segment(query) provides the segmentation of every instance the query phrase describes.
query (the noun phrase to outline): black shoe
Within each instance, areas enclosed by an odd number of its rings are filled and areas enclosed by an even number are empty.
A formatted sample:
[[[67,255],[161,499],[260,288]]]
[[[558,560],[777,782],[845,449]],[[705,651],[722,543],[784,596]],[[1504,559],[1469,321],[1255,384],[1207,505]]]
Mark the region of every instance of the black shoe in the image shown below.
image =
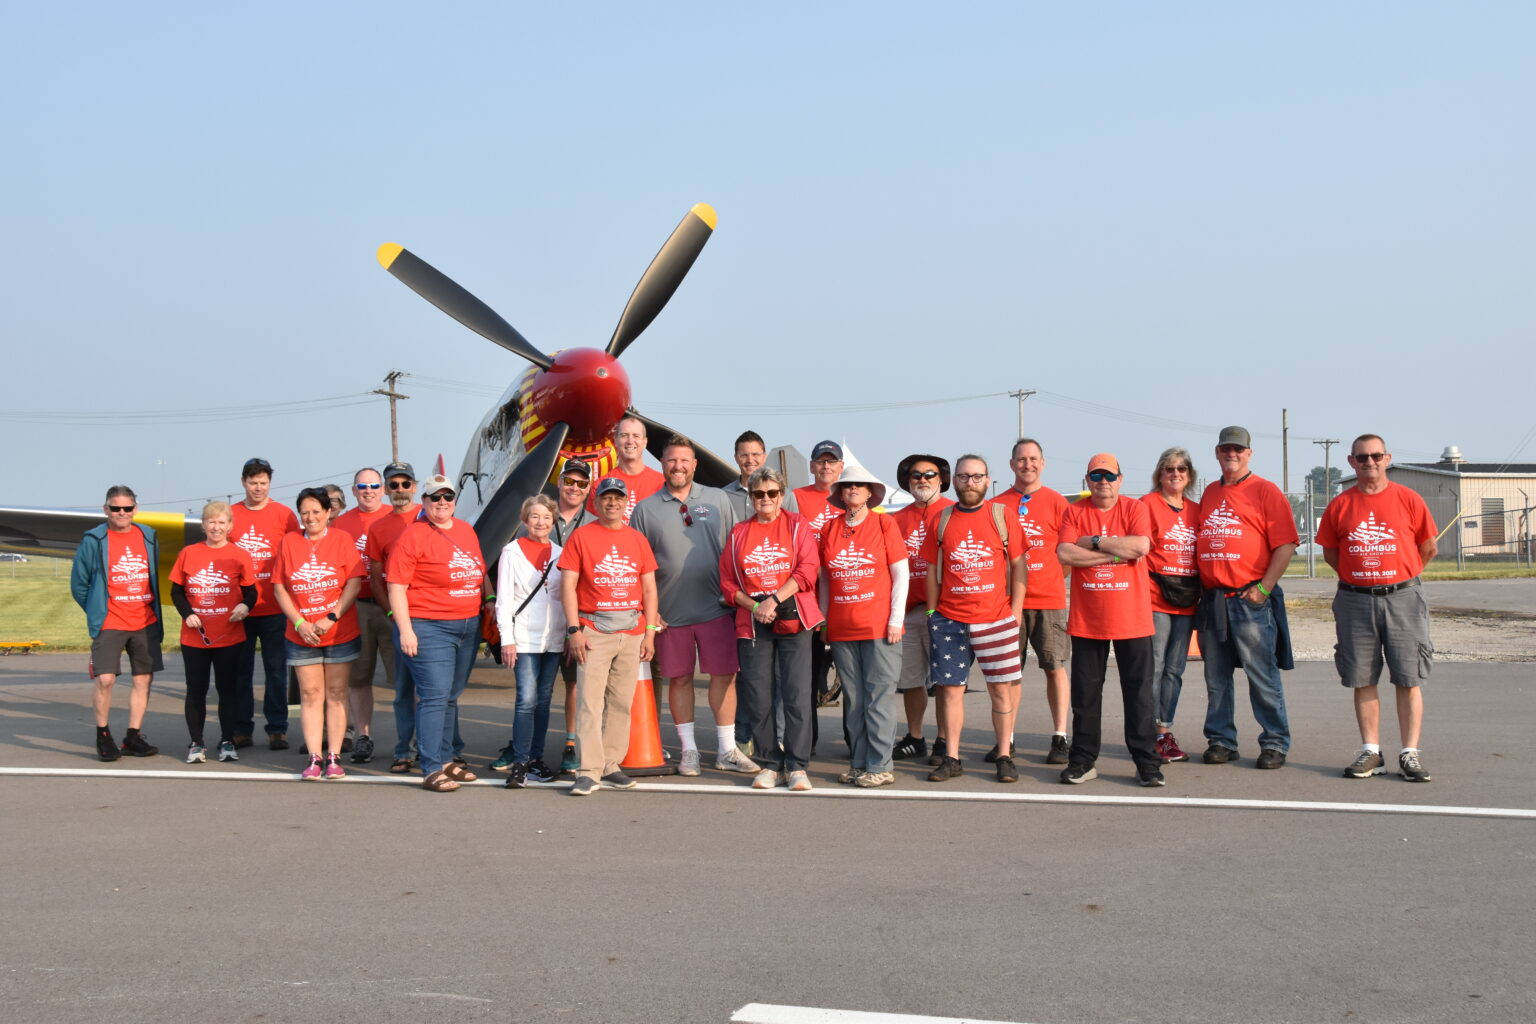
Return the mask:
[[[1000,783],[1013,783],[1018,781],[1019,777],[1012,758],[1006,755],[997,758],[994,763],[996,771],[996,780]]]
[[[636,787],[636,782],[620,770],[615,771],[601,777],[601,783],[604,788],[620,790],[628,790]]]
[[[251,734],[235,734],[232,741],[237,749],[242,749],[250,747],[254,744]]]
[[[1068,764],[1070,746],[1068,737],[1053,733],[1049,752],[1046,758],[1046,764]]]
[[[928,748],[926,743],[921,737],[917,737],[907,734],[893,746],[892,755],[893,760],[916,760],[926,758],[928,754]]]
[[[138,757],[148,757],[158,754],[158,748],[148,743],[137,729],[131,729],[126,732],[122,746],[122,753]]]
[[[1240,760],[1238,752],[1217,743],[1211,743],[1202,755],[1202,759],[1204,763],[1213,765],[1230,763],[1234,763]]]
[[[941,736],[937,736],[931,748],[931,753],[927,760],[928,767],[936,767],[942,764],[945,757],[944,751],[947,749],[946,742]]]
[[[514,763],[507,769],[508,773],[504,788],[515,789],[526,788],[526,765],[519,763]]]
[[[527,764],[525,773],[527,778],[535,782],[546,783],[555,781],[559,774],[549,768],[541,759],[536,759]]]
[[[997,763],[999,759],[999,746],[994,745],[983,758],[986,763],[993,764]],[[1010,748],[1010,754],[1007,756],[1012,756],[1013,751]]]
[[[931,782],[939,782],[963,775],[963,769],[962,762],[957,758],[952,758],[947,756],[942,756],[941,763],[928,774],[927,779]]]
[[[353,750],[352,763],[361,764],[370,762],[374,756],[374,743],[370,735],[364,734],[356,739]]]
[[[269,750],[274,751],[281,751],[290,749],[290,745],[286,738],[286,733],[282,732],[269,733]]]
[[[121,750],[113,739],[109,730],[99,729],[96,735],[96,748],[100,760],[104,762],[110,762],[118,760],[121,756]]]
[[[1138,780],[1141,786],[1146,787],[1161,787],[1166,785],[1166,780],[1161,770],[1155,768],[1146,770],[1138,770]]]
[[[1255,767],[1259,769],[1279,769],[1286,763],[1286,753],[1270,748],[1264,748],[1255,762]]]
[[[1061,782],[1065,784],[1081,784],[1097,778],[1098,774],[1095,765],[1078,763],[1076,764],[1069,764],[1067,768],[1062,771],[1059,777]]]

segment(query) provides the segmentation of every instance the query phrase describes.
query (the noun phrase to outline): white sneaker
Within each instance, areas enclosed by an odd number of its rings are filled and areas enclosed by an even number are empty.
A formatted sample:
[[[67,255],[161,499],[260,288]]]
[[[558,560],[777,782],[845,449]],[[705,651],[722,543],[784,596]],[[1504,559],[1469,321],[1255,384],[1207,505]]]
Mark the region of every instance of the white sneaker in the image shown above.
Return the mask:
[[[805,792],[809,791],[813,788],[806,771],[802,770],[788,772],[788,788],[793,792]]]
[[[715,768],[719,770],[749,774],[756,774],[759,770],[758,766],[752,759],[741,753],[734,745],[721,753],[715,764]]]
[[[760,790],[772,790],[782,779],[782,775],[777,770],[765,769],[758,772],[752,783],[752,788]]]
[[[682,751],[679,761],[678,772],[680,776],[694,777],[700,775],[700,756],[698,748]]]
[[[189,764],[206,762],[206,750],[204,746],[193,743],[189,745],[185,759],[185,763]]]
[[[240,760],[234,743],[228,741],[224,741],[219,745],[217,757],[220,762],[236,761]]]

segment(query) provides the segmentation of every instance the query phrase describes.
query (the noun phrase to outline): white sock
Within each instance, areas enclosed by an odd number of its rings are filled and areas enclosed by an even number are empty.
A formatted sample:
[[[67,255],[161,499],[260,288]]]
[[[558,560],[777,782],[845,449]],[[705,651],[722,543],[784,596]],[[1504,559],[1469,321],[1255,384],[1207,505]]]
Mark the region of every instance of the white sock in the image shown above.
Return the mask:
[[[724,757],[736,746],[734,724],[721,726],[717,724],[717,742],[718,756]]]
[[[687,751],[697,749],[694,733],[695,722],[675,723],[682,750]]]
[[[1380,754],[1380,748],[1379,744],[1371,743],[1364,743],[1363,748],[1364,752],[1375,754]]]
[[[1401,754],[1415,753],[1419,753],[1419,748],[1415,747],[1405,747],[1401,749]]]
[[[1053,738],[1058,737],[1066,739],[1068,734],[1060,732],[1053,733]]]

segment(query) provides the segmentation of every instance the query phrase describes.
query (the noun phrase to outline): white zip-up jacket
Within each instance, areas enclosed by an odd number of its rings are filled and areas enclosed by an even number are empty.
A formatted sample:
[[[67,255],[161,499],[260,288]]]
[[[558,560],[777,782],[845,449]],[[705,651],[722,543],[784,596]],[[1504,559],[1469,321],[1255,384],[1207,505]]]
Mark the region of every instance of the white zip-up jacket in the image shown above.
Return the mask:
[[[514,643],[519,653],[542,653],[563,651],[565,642],[565,618],[560,599],[560,572],[556,565],[563,549],[551,541],[550,571],[544,583],[513,621],[513,615],[539,583],[541,574],[525,556],[516,539],[502,549],[498,567],[496,614],[503,643]]]

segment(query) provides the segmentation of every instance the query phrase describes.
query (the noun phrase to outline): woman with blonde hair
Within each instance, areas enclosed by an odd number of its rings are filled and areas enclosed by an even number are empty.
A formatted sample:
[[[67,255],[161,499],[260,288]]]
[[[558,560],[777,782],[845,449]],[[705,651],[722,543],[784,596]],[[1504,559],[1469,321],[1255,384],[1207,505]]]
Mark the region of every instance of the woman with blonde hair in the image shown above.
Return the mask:
[[[1159,457],[1152,479],[1152,489],[1140,499],[1147,507],[1152,519],[1151,549],[1147,558],[1154,622],[1152,666],[1157,731],[1155,749],[1164,762],[1183,762],[1189,759],[1173,737],[1172,725],[1180,693],[1200,590],[1195,544],[1201,512],[1200,502],[1191,495],[1197,493],[1197,476],[1189,451],[1177,446],[1166,449]]]

